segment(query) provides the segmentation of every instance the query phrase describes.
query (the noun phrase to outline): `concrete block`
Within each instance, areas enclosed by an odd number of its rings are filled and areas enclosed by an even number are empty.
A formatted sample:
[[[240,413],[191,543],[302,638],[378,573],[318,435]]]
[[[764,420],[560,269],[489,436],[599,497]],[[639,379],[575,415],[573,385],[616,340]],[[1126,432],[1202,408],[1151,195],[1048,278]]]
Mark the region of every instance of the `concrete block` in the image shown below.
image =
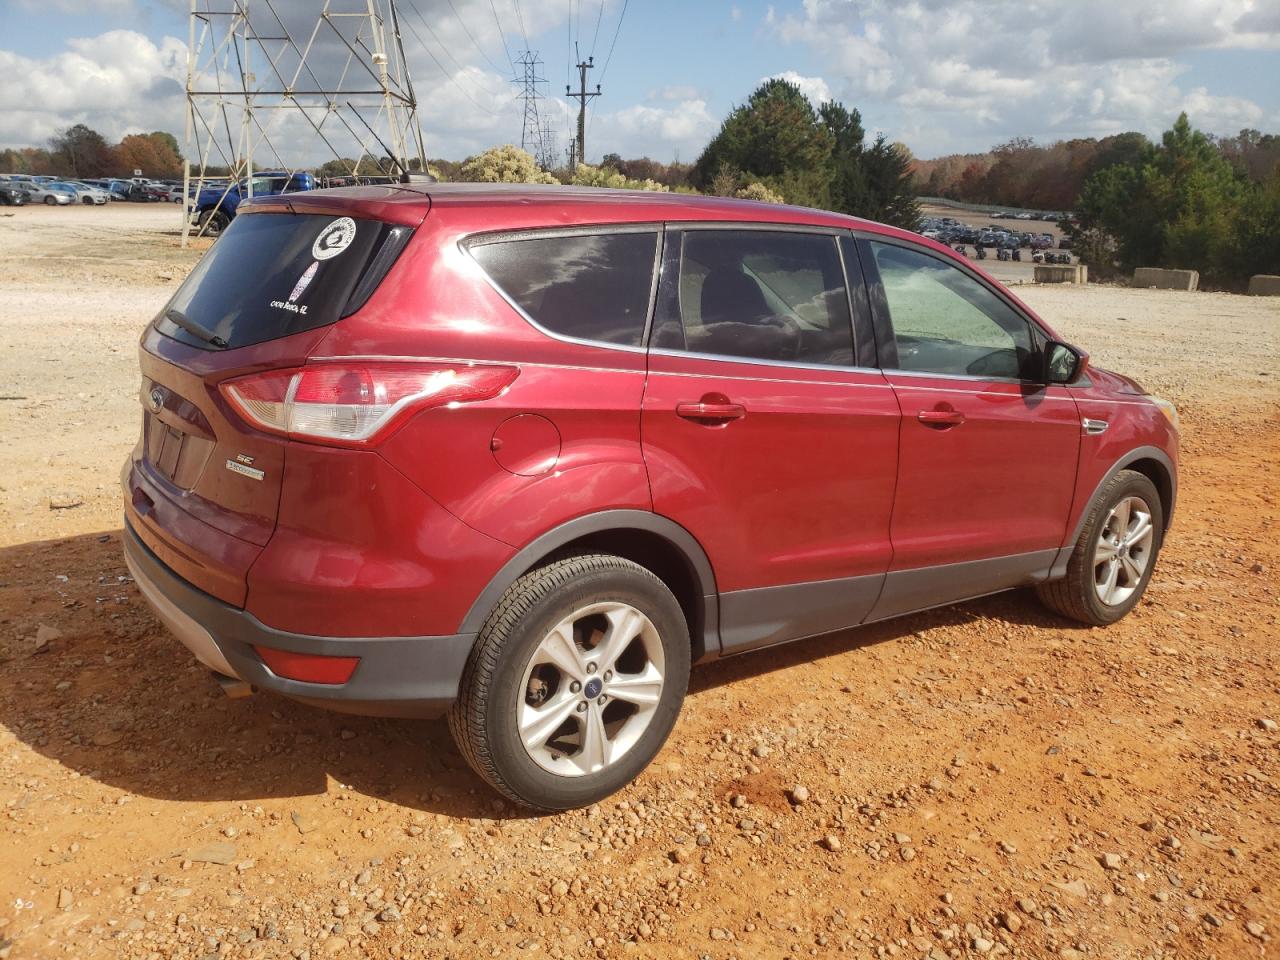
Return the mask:
[[[1270,296],[1280,296],[1280,276],[1270,275],[1254,275],[1250,280],[1247,291],[1249,295]]]
[[[1199,278],[1198,271],[1143,267],[1134,270],[1133,287],[1188,291],[1197,291]]]
[[[1064,283],[1081,284],[1087,282],[1087,267],[1083,265],[1035,265],[1033,273],[1033,280],[1037,283]]]

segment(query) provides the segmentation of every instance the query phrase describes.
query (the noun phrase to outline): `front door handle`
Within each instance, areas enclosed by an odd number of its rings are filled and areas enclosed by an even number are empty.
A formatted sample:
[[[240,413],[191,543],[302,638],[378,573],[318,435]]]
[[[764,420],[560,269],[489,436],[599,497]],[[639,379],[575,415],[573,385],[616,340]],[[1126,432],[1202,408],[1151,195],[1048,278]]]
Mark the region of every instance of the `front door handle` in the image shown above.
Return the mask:
[[[699,401],[677,403],[676,410],[677,415],[683,418],[709,424],[719,424],[741,419],[745,417],[747,411],[743,405],[730,402],[715,402]]]
[[[923,410],[917,413],[917,420],[926,426],[943,429],[959,425],[965,423],[965,416],[961,411],[946,409],[936,409],[934,410]]]

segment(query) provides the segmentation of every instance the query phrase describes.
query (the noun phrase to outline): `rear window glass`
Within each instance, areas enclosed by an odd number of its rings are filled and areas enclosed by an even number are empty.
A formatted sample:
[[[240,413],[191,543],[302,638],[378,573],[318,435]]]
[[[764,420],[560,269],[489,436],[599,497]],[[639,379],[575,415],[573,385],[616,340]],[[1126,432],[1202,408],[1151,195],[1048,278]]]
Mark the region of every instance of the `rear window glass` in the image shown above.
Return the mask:
[[[643,343],[658,242],[657,230],[579,235],[557,235],[483,242],[472,245],[471,253],[502,292],[543,328],[562,336],[635,347]]]
[[[174,311],[225,341],[228,349],[276,339],[336,322],[376,254],[389,237],[398,248],[408,230],[373,220],[310,214],[258,213],[238,216],[200,261],[166,308],[166,313]],[[162,315],[156,324],[161,333],[204,348],[207,344]],[[384,271],[389,263],[379,264]]]

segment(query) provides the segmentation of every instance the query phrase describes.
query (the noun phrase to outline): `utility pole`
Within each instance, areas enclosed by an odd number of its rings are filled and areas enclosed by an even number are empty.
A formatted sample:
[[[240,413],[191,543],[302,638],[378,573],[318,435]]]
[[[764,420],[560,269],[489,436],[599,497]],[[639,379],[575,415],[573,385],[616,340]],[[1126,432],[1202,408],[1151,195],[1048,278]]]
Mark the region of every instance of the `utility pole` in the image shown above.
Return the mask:
[[[538,68],[542,62],[538,57],[536,52],[526,50],[516,63],[523,67],[523,76],[517,78],[514,82],[522,86],[520,96],[524,104],[521,144],[521,149],[534,153],[542,161],[541,150],[542,131],[539,120],[537,102],[541,95],[538,91],[538,85],[545,82],[545,78],[538,76]]]
[[[594,92],[588,92],[586,84],[586,74],[588,70],[593,68],[593,57],[589,56],[586,61],[581,61],[576,65],[580,75],[580,90],[576,93],[571,92],[570,86],[566,86],[566,95],[571,98],[579,100],[579,107],[577,125],[576,150],[576,163],[574,156],[570,158],[570,172],[576,170],[576,165],[585,162],[585,128],[586,108],[589,100],[602,95],[599,83]]]

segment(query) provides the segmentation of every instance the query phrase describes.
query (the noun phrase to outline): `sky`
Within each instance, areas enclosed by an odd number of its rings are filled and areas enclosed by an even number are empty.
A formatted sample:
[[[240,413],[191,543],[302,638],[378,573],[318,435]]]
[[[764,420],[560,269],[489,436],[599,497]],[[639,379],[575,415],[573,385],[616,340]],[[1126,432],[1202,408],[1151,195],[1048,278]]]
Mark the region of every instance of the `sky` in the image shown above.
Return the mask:
[[[792,79],[816,103],[832,97],[860,110],[867,130],[904,143],[920,158],[983,150],[1017,136],[1043,142],[1137,130],[1156,137],[1184,110],[1199,129],[1227,136],[1247,127],[1280,133],[1280,0],[1074,0],[1070,3],[1033,3],[1028,0],[809,0],[763,4],[743,0],[397,0],[428,156],[459,159],[498,143],[519,142],[523,115],[510,64],[529,48],[543,60],[541,116],[552,120],[562,151],[577,107],[563,95],[571,74],[571,43],[595,62],[588,81],[603,87],[588,112],[587,160],[597,161],[603,153],[693,161],[729,112],[768,76]],[[166,129],[183,141],[189,4],[183,0],[0,0],[0,147],[44,145],[55,132],[82,121],[114,141],[129,133]],[[285,118],[270,136],[290,163],[319,162],[328,156],[300,118]],[[307,34],[325,0],[270,0],[298,36]],[[346,50],[335,41],[318,47],[325,65],[336,71]],[[243,0],[256,19],[268,16],[267,0]],[[202,8],[229,9],[234,0],[197,0]],[[350,9],[354,0],[329,0],[332,9]]]

